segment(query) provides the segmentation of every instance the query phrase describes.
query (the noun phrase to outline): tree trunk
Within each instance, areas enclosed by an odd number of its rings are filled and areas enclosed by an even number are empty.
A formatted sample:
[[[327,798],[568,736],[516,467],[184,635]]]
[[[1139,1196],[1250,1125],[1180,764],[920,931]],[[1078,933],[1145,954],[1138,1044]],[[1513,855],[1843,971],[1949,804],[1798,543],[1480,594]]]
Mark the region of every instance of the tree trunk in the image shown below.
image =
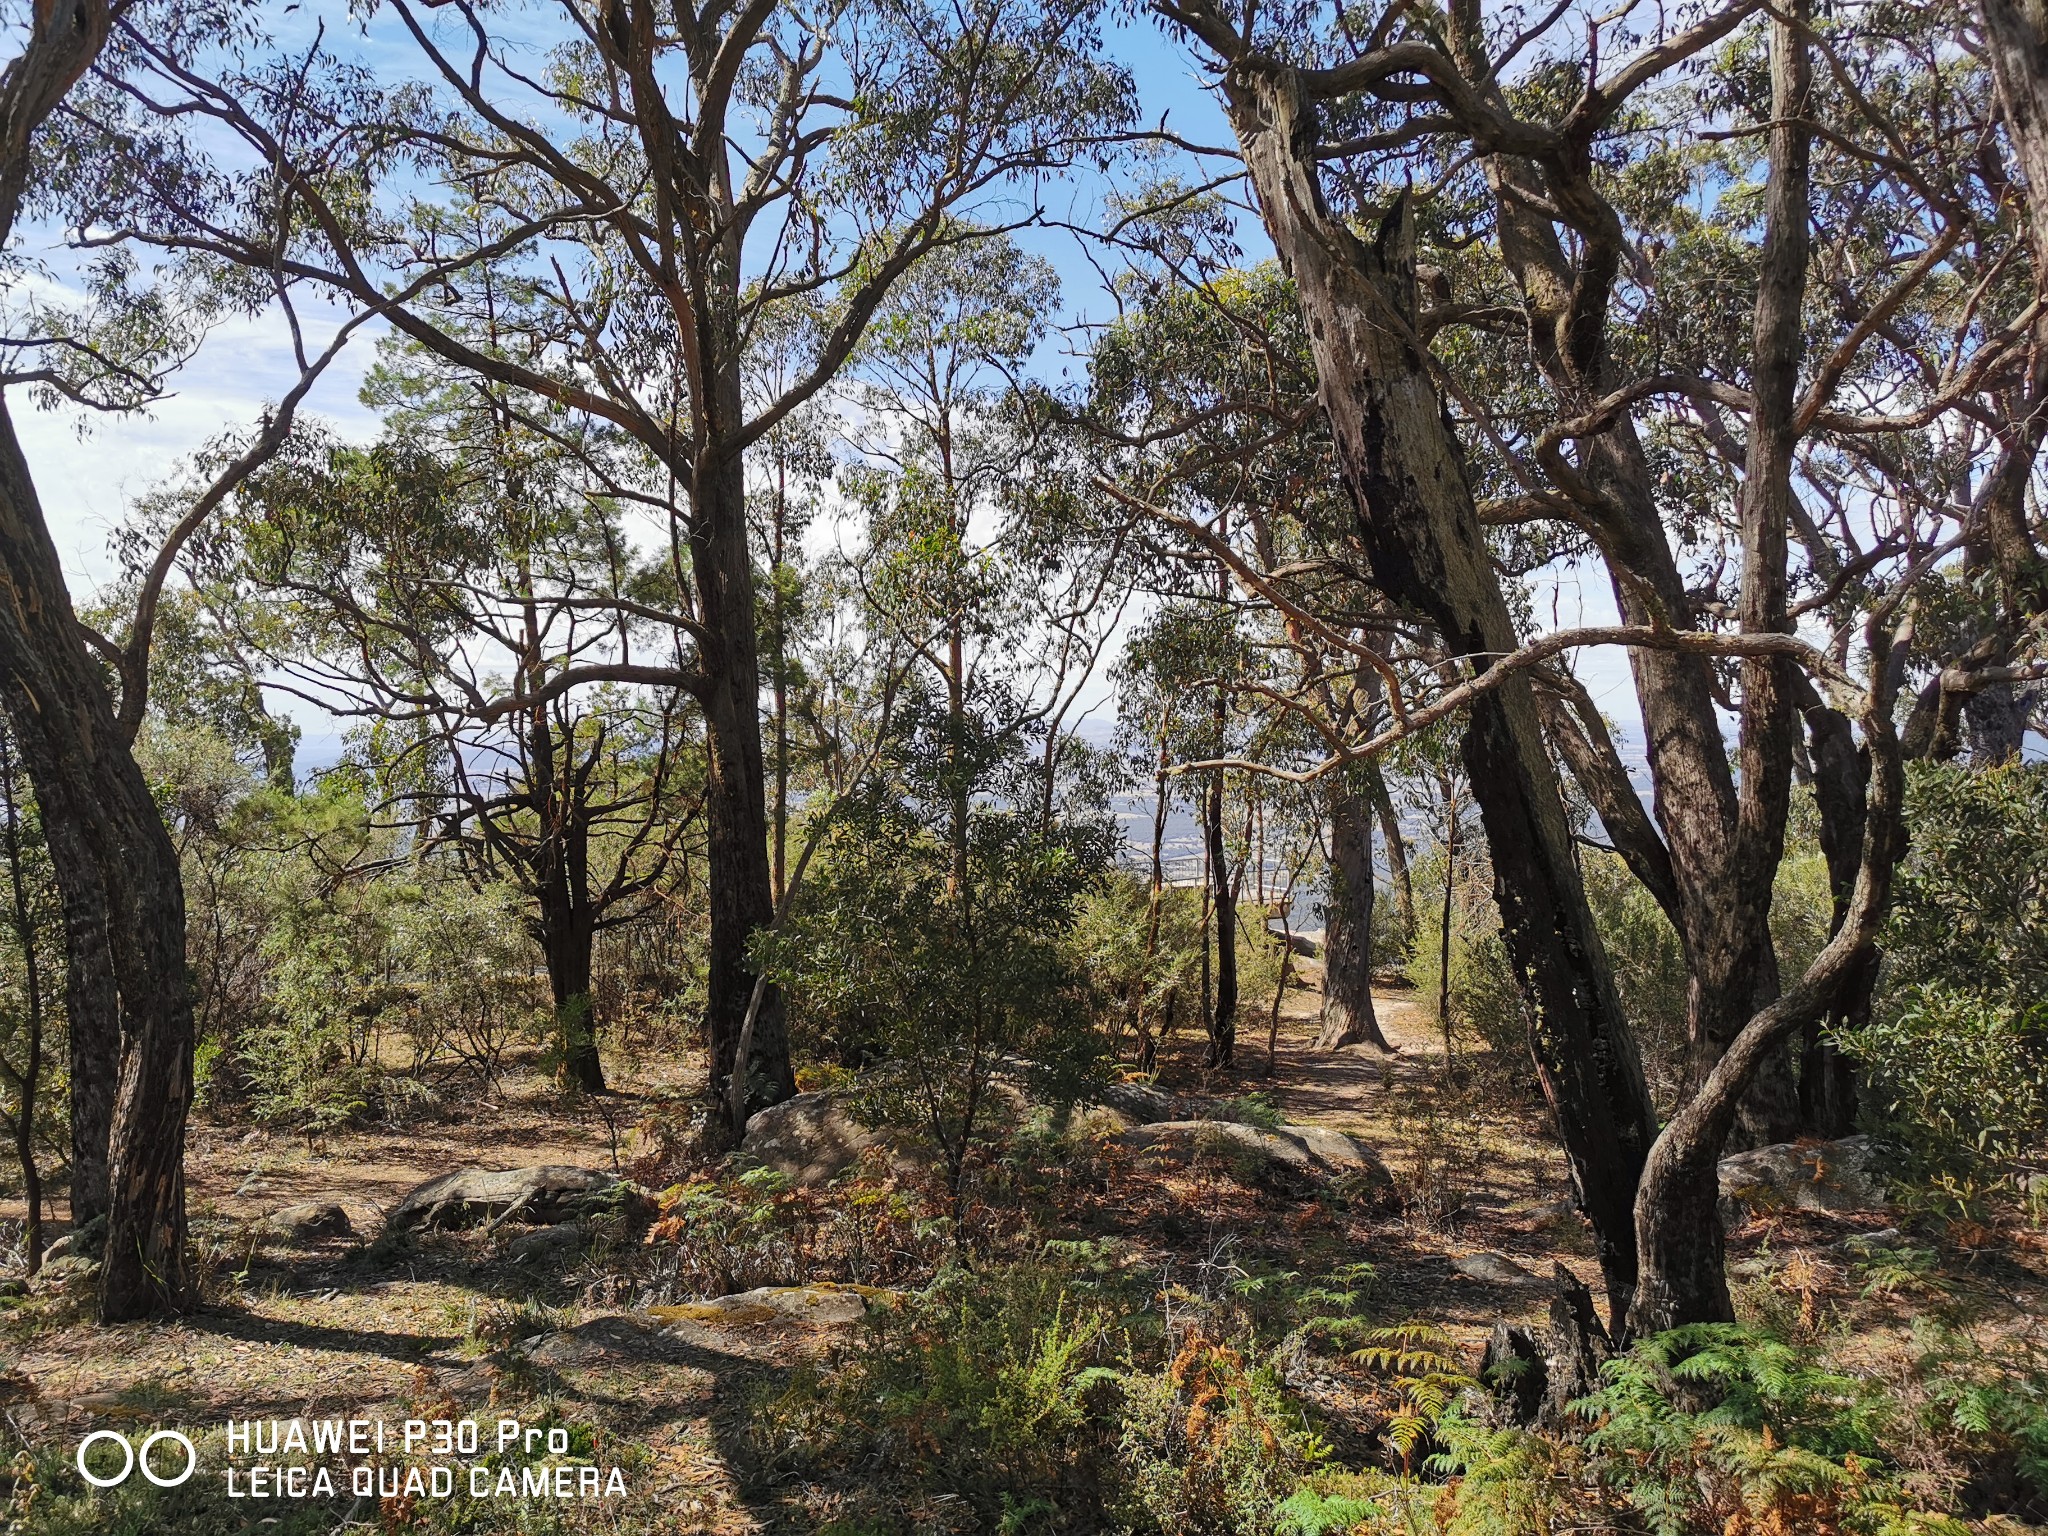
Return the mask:
[[[1642,715],[1664,848],[1646,847],[1655,838],[1623,773],[1615,783],[1596,719],[1553,733],[1609,829],[1618,850],[1661,900],[1683,938],[1688,967],[1689,1092],[1751,1015],[1775,993],[1767,890],[1778,859],[1745,833],[1745,807],[1728,760],[1708,659],[1679,652],[1635,647],[1627,654]],[[1501,251],[1520,288],[1534,357],[1565,416],[1583,416],[1621,383],[1607,340],[1606,309],[1625,242],[1620,223],[1592,181],[1590,160],[1563,155],[1546,162],[1542,176],[1528,160],[1497,153],[1483,159],[1498,205]],[[1578,438],[1578,465],[1556,471],[1600,526],[1617,608],[1627,624],[1692,628],[1695,612],[1658,508],[1651,468],[1629,412],[1621,411],[1603,429]],[[1798,1129],[1789,1058],[1781,1056],[1760,1073],[1738,1122],[1752,1144],[1785,1139]],[[1458,29],[1460,56],[1475,77],[1490,76],[1476,25]],[[1584,232],[1574,258],[1567,256],[1553,222],[1566,209]],[[1767,775],[1766,791],[1779,794],[1779,821],[1787,779]]]
[[[1417,918],[1407,847],[1397,811],[1377,763],[1366,765],[1371,796],[1378,815],[1387,861],[1405,938],[1412,943],[1416,931]]]
[[[1893,869],[1904,843],[1900,823],[1903,781],[1898,741],[1890,720],[1893,692],[1887,685],[1863,719],[1871,759],[1869,795],[1854,887],[1844,920],[1796,985],[1748,1022],[1706,1080],[1660,1134],[1646,1162],[1635,1208],[1640,1280],[1627,1325],[1634,1338],[1692,1323],[1732,1320],[1733,1312],[1723,1269],[1723,1235],[1718,1217],[1718,1163],[1750,1079],[1767,1057],[1834,1002],[1858,968],[1871,963],[1873,939],[1888,904]]]
[[[1841,982],[1865,960],[1887,886],[1900,771],[1893,755],[1865,818],[1859,879],[1849,915],[1794,992],[1759,1010],[1708,1060],[1695,1053],[1693,1093],[1661,1134],[1646,1165],[1636,1208],[1641,1285],[1630,1323],[1641,1334],[1690,1323],[1734,1320],[1724,1272],[1724,1240],[1718,1213],[1718,1163],[1754,1084],[1784,1058],[1795,1030],[1806,1028],[1838,996]],[[1738,608],[1744,633],[1786,631],[1787,556],[1793,499],[1790,471],[1798,434],[1794,419],[1802,354],[1801,322],[1810,243],[1808,91],[1811,83],[1805,0],[1796,1],[1771,23],[1771,128],[1760,280],[1754,320],[1753,400],[1742,502],[1742,582]],[[1742,707],[1737,756],[1742,800],[1737,832],[1737,909],[1769,914],[1771,880],[1781,859],[1791,762],[1792,704],[1798,688],[1788,659],[1748,658],[1741,663]],[[1865,890],[1873,861],[1872,837],[1880,838],[1881,889]],[[1866,730],[1889,732],[1873,713]]]
[[[1212,891],[1211,909],[1214,925],[1216,956],[1214,1007],[1210,1017],[1209,1042],[1204,1065],[1211,1069],[1227,1070],[1234,1066],[1238,993],[1236,958],[1236,908],[1224,838],[1223,771],[1213,772],[1205,801],[1205,826]]]
[[[1865,825],[1869,770],[1868,755],[1857,748],[1847,718],[1825,704],[1803,673],[1796,676],[1796,702],[1806,721],[1819,821],[1819,839],[1828,868],[1833,906],[1831,931],[1838,931],[1847,917],[1854,892]],[[1802,1047],[1799,1086],[1801,1116],[1805,1132],[1832,1140],[1854,1131],[1858,1091],[1853,1062],[1832,1043],[1831,1035],[1867,1025],[1881,957],[1874,945],[1868,955],[1847,975],[1825,1015],[1807,1027]]]
[[[712,1090],[724,1102],[756,978],[746,950],[754,933],[771,925],[774,914],[759,691],[754,592],[740,460],[734,455],[721,462],[702,464],[695,497],[690,542],[704,629],[703,658],[708,774],[706,789],[710,931],[706,1033]],[[795,1094],[782,994],[770,984],[754,1020],[744,1072],[746,1111],[749,1115]]]
[[[1810,9],[1805,0],[1792,0],[1789,21],[1774,15],[1771,33],[1772,123],[1759,287],[1753,327],[1752,408],[1741,502],[1742,566],[1737,615],[1744,633],[1783,633],[1793,628],[1788,612],[1789,538],[1797,506],[1791,471],[1801,434],[1796,423],[1804,352],[1803,322],[1811,240],[1810,183],[1811,130],[1806,121],[1812,72],[1805,29]],[[1789,810],[1795,723],[1795,665],[1788,657],[1750,657],[1740,663],[1741,707],[1736,755],[1741,809],[1734,829],[1731,914],[1742,945],[1719,993],[1725,1036],[1711,1044],[1715,1062],[1744,1019],[1777,994],[1776,962],[1768,925]],[[1797,1130],[1800,1119],[1788,1040],[1766,1055],[1738,1112],[1737,1126],[1751,1143],[1785,1140]],[[1759,968],[1750,1006],[1738,1009],[1743,970],[1753,957]],[[1711,1061],[1696,1053],[1694,1079]]]
[[[20,838],[14,756],[7,736],[0,732],[0,805],[4,805],[5,850],[9,867],[13,924],[22,955],[26,1035],[24,1064],[14,1076],[17,1088],[16,1155],[22,1179],[25,1210],[23,1237],[26,1273],[38,1274],[42,1261],[42,1182],[34,1150],[34,1127],[42,1070],[43,1018],[40,958],[37,953],[37,933],[28,898]]]
[[[2006,626],[2015,629],[2048,610],[2048,565],[2027,521],[2026,505],[2034,468],[2048,425],[2048,317],[2037,319],[2022,405],[2000,424],[2001,457],[1993,473],[1997,481],[1983,498],[1984,534],[1998,566]],[[2040,0],[1980,0],[1986,50],[1992,65],[2008,136],[2022,167],[2028,194],[2024,200],[2037,294],[2048,294],[2048,7]]]
[[[1455,910],[1459,817],[1454,781],[1445,775],[1445,796],[1446,835],[1444,845],[1444,880],[1439,931],[1437,1015],[1444,1048],[1444,1068],[1447,1081],[1455,1078],[1455,1057],[1452,1008],[1452,939]]]
[[[42,801],[43,788],[38,787],[46,835],[64,911],[66,942],[66,1011],[68,1042],[71,1167],[69,1202],[74,1229],[107,1214],[109,1201],[109,1162],[114,1104],[120,1069],[121,1012],[109,934],[106,890],[77,815]]]
[[[1413,325],[1415,292],[1411,210],[1403,198],[1370,248],[1329,212],[1321,194],[1310,106],[1292,69],[1239,63],[1224,79],[1228,108],[1274,245],[1297,287],[1315,354],[1321,393],[1377,583],[1391,598],[1430,619],[1454,655],[1499,655],[1516,649],[1517,639],[1491,560],[1460,454]],[[1463,758],[1491,847],[1504,934],[1529,1009],[1533,1058],[1570,1159],[1580,1203],[1594,1225],[1612,1309],[1625,1310],[1635,1284],[1632,1196],[1655,1126],[1647,1087],[1588,908],[1529,684],[1519,675],[1475,702],[1463,741]]]
[[[108,1147],[108,1235],[100,1295],[103,1319],[122,1322],[182,1304],[189,1293],[182,1158],[192,1072],[192,1000],[186,968],[183,891],[176,852],[149,790],[121,734],[102,677],[83,649],[61,567],[10,418],[0,403],[0,573],[11,590],[0,608],[0,672],[23,756],[49,828],[70,933],[90,938],[103,915],[109,969],[100,973],[90,951],[71,970],[95,987],[109,974],[118,998],[119,1060]]]
[[[1165,888],[1163,857],[1164,832],[1170,804],[1165,770],[1169,761],[1166,740],[1168,718],[1162,715],[1159,734],[1158,765],[1150,855],[1150,878],[1147,904],[1146,937],[1142,963],[1133,982],[1130,1008],[1138,1038],[1139,1071],[1151,1072],[1156,1055],[1156,1046],[1145,995],[1150,991],[1151,970],[1157,955]]]
[[[593,913],[564,907],[554,910],[544,903],[541,916],[542,939],[561,1044],[564,1079],[587,1092],[604,1092],[606,1081],[596,1040],[597,1022],[592,984],[595,926]]]
[[[1371,806],[1347,784],[1340,784],[1330,797],[1331,850],[1325,944],[1322,1026],[1315,1048],[1329,1051],[1366,1042],[1383,1052],[1392,1051],[1377,1022],[1372,998],[1371,925],[1375,894],[1371,842]]]

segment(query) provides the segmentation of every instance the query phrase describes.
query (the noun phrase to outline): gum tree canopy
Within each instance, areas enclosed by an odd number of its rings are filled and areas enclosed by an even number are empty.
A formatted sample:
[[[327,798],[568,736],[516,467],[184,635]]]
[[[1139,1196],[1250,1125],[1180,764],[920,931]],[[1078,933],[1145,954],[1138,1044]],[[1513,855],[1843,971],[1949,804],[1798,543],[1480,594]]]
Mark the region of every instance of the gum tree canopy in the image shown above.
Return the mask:
[[[546,689],[613,681],[688,691],[705,720],[711,936],[707,1031],[714,1088],[729,1080],[755,980],[745,946],[774,912],[763,769],[755,579],[746,519],[747,455],[840,373],[895,284],[929,253],[1035,222],[1047,179],[1104,150],[1131,118],[1132,81],[1101,57],[1093,0],[955,6],[876,0],[817,8],[775,0],[689,5],[571,0],[511,13],[394,0],[366,20],[410,73],[368,67],[341,44],[347,16],[297,17],[291,39],[122,23],[105,83],[80,109],[109,146],[102,183],[79,194],[93,221],[165,250],[205,252],[312,281],[448,363],[492,382],[517,414],[557,407],[590,417],[634,447],[638,471],[620,487],[663,526],[677,606],[660,616],[680,637],[675,660],[596,660],[552,672]],[[765,1106],[794,1091],[781,1001],[771,988],[748,1032],[745,1102]],[[804,357],[766,398],[746,387],[750,338],[793,311],[806,316]],[[516,692],[494,702],[508,712],[545,702]]]

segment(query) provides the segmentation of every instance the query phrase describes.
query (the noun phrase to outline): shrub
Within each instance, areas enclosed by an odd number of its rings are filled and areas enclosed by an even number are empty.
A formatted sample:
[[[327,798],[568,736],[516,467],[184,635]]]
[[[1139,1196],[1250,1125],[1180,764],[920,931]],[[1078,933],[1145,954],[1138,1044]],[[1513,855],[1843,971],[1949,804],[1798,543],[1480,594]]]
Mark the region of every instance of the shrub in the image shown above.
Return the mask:
[[[1292,1274],[1243,1274],[1203,1295],[1167,1284],[1154,1272],[1122,1266],[1106,1244],[1051,1243],[1041,1259],[977,1272],[950,1268],[924,1293],[878,1319],[832,1375],[804,1371],[754,1403],[746,1438],[760,1481],[803,1486],[850,1529],[893,1531],[926,1528],[916,1516],[943,1496],[982,1530],[1119,1532],[1155,1536],[1349,1529],[1330,1522],[1380,1476],[1349,1477],[1332,1464],[1332,1449],[1287,1381],[1310,1338],[1352,1339],[1363,1329],[1355,1310],[1366,1288],[1362,1265],[1311,1284]],[[868,1473],[878,1465],[891,1473],[880,1487]]]
[[[734,1176],[701,1175],[664,1193],[648,1242],[662,1252],[659,1288],[672,1299],[721,1296],[761,1286],[830,1281],[881,1286],[930,1275],[943,1253],[946,1225],[913,1196],[858,1172],[825,1190],[798,1189],[777,1171],[759,1167]]]
[[[1272,1357],[1250,1348],[1244,1339],[1218,1336],[1199,1324],[1186,1330],[1163,1371],[1127,1374],[1121,1382],[1123,1424],[1118,1453],[1122,1474],[1122,1512],[1131,1530],[1233,1533],[1274,1529],[1285,1500],[1331,1454],[1328,1446],[1284,1388]]]
[[[799,1371],[785,1388],[756,1401],[748,1426],[748,1444],[766,1476],[845,1477],[877,1463],[892,1469],[886,1497],[910,1504],[939,1492],[967,1501],[990,1530],[1025,1508],[1039,1512],[1032,1529],[1071,1529],[1100,1507],[1115,1444],[1114,1419],[1106,1409],[1127,1345],[1112,1309],[1061,1269],[1027,1264],[978,1275],[952,1269],[899,1313],[884,1317],[839,1372],[829,1379]]]
[[[508,892],[476,892],[460,882],[429,879],[418,883],[386,879],[342,884],[282,903],[261,948],[269,968],[263,1013],[241,1032],[236,1048],[254,1112],[262,1119],[288,1122],[310,1134],[378,1114],[389,1117],[402,1105],[432,1097],[420,1074],[445,1055],[458,1056],[490,1078],[508,1041],[536,1026],[528,971],[530,947],[519,932]],[[391,1037],[407,1042],[410,1057],[401,1063],[387,1059]]]
[[[1068,1090],[1086,1073],[1098,1045],[1091,989],[1065,942],[1082,899],[1099,886],[1109,866],[1114,833],[1104,825],[1052,822],[984,807],[969,814],[960,859],[913,802],[879,794],[841,807],[787,930],[760,942],[760,964],[787,989],[800,1019],[829,1034],[858,1034],[879,1064],[861,1079],[864,1112],[879,1122],[906,1126],[927,1139],[940,1154],[957,1206],[970,1153],[990,1126],[993,1075],[1023,1056],[1040,1088]]]
[[[1124,871],[1113,871],[1078,901],[1064,943],[1073,965],[1090,978],[1119,1029],[1136,1030],[1143,1021],[1156,1028],[1170,994],[1180,994],[1180,1019],[1196,1021],[1200,963],[1205,939],[1201,891],[1171,887],[1162,890],[1157,934],[1147,947],[1151,918],[1149,881]]]
[[[1936,1166],[1967,1165],[2025,1154],[2048,1132],[2048,767],[2018,763],[1982,772],[1944,765],[1916,767],[1909,777],[1907,811],[1913,842],[1894,889],[1894,905],[1881,942],[1887,959],[1872,1024],[1843,1037],[1865,1071],[1887,1130]]]
[[[1679,936],[1658,903],[1618,856],[1589,850],[1582,855],[1585,886],[1594,921],[1611,964],[1623,1008],[1639,1044],[1646,1072],[1660,1104],[1672,1103],[1682,1084],[1687,1043],[1687,966]]]

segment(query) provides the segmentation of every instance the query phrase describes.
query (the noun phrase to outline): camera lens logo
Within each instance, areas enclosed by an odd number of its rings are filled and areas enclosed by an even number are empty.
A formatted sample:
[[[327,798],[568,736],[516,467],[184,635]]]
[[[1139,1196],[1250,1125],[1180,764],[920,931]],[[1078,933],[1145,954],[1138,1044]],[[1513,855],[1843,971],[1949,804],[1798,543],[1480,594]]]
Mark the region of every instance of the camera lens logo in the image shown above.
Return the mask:
[[[123,1483],[138,1467],[149,1482],[163,1488],[177,1487],[187,1481],[196,1471],[197,1463],[196,1449],[186,1435],[174,1430],[157,1430],[144,1439],[138,1451],[120,1432],[102,1429],[91,1432],[80,1442],[75,1459],[77,1469],[87,1482],[98,1488],[109,1488]],[[104,1441],[112,1443],[120,1448],[124,1464],[119,1472],[111,1476],[98,1475],[87,1465],[87,1454],[97,1444]],[[174,1476],[160,1476],[152,1465],[151,1451],[161,1441],[171,1441],[185,1452],[184,1468]]]

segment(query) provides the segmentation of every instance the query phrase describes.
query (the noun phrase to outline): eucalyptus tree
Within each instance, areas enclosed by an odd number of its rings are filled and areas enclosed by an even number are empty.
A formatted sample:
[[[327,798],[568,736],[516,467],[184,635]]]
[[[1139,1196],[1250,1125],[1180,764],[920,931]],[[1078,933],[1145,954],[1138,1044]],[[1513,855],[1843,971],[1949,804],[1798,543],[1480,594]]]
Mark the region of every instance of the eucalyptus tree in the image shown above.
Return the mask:
[[[2048,620],[2048,558],[2039,532],[2038,463],[2048,423],[2048,268],[2048,14],[2019,0],[1980,0],[1981,40],[1990,64],[2005,135],[2024,178],[2025,245],[2030,257],[2033,306],[2028,363],[1996,396],[1984,426],[1996,436],[1997,454],[1980,488],[1983,535],[1997,579],[2000,622],[1983,648],[1972,647],[1960,678],[1939,680],[1943,691],[1975,681],[1983,686],[1962,689],[1975,697],[1985,686],[2010,693],[2017,679],[1997,675],[2011,666],[2027,641],[2038,658]],[[1998,192],[2013,190],[2002,168],[1988,165]],[[1997,749],[2018,749],[2009,726]],[[2009,210],[2014,199],[1999,200]]]
[[[970,708],[1019,716],[986,722],[998,733],[1020,729],[1030,706],[1016,711],[1008,670],[1021,656],[1021,606],[1028,598],[1024,564],[1011,555],[1000,501],[1030,442],[998,413],[1011,378],[1027,361],[1058,298],[1052,269],[1004,238],[931,256],[894,289],[855,358],[856,402],[867,423],[853,437],[854,460],[840,480],[866,519],[870,602],[874,617],[923,660],[942,700],[947,759],[948,842],[955,864],[953,890],[965,891],[968,815],[978,776],[968,746]]]
[[[450,363],[493,381],[528,415],[547,402],[607,424],[633,444],[645,464],[633,491],[665,516],[684,652],[662,681],[691,695],[706,724],[711,943],[707,1035],[714,1087],[737,1071],[756,1106],[794,1091],[780,1002],[771,990],[754,1013],[749,1060],[733,1061],[753,989],[747,935],[769,921],[773,905],[761,740],[755,571],[745,504],[747,456],[839,373],[894,285],[931,252],[1037,218],[1041,183],[1101,149],[1129,120],[1130,80],[1100,56],[1093,0],[954,6],[875,0],[817,8],[782,0],[667,8],[647,0],[562,0],[506,11],[388,1],[371,15],[387,61],[378,68],[336,55],[304,13],[305,34],[241,47],[199,29],[172,38],[123,28],[124,70],[94,102],[116,162],[104,190],[103,217],[174,249],[201,249],[322,283]],[[748,401],[744,368],[751,337],[788,305],[821,308],[828,318],[805,365],[773,398]],[[153,150],[167,138],[214,143],[220,157],[200,173]],[[561,689],[614,675],[596,664],[555,675]],[[276,178],[288,227],[274,233],[264,213]],[[392,80],[390,58],[410,58],[410,75]]]
[[[525,924],[546,961],[563,1077],[589,1091],[604,1088],[592,970],[597,935],[640,918],[681,868],[702,807],[701,726],[671,688],[632,686],[635,670],[663,678],[677,646],[668,568],[639,554],[599,471],[604,445],[576,442],[576,425],[558,420],[537,433],[512,414],[501,389],[400,348],[365,391],[387,410],[387,437],[363,450],[308,432],[241,489],[201,576],[242,590],[230,600],[247,615],[242,644],[264,661],[271,685],[363,726],[353,753],[374,787],[373,821],[409,835],[416,858],[451,857],[475,885],[509,884],[525,898]],[[620,679],[558,683],[579,673]]]
[[[1206,0],[1156,7],[1218,68],[1224,103],[1267,228],[1302,307],[1341,476],[1354,501],[1375,584],[1391,601],[1425,618],[1454,657],[1512,653],[1519,643],[1511,612],[1491,563],[1478,501],[1422,339],[1433,326],[1417,285],[1414,199],[1398,195],[1367,241],[1329,203],[1321,167],[1329,148],[1315,100],[1350,95],[1384,78],[1409,91],[1413,74],[1442,55],[1433,42],[1389,43],[1327,68],[1299,56],[1314,46],[1286,21],[1237,20]],[[1655,1123],[1640,1065],[1588,907],[1528,678],[1518,674],[1475,701],[1463,748],[1492,851],[1505,937],[1529,998],[1533,1054],[1569,1154],[1577,1193],[1595,1228],[1611,1299],[1621,1307],[1635,1288],[1632,1199]],[[1398,9],[1385,17],[1388,32],[1402,27]]]
[[[1458,700],[1474,703],[1464,751],[1491,847],[1507,936],[1536,1018],[1536,1057],[1597,1231],[1615,1313],[1643,1329],[1727,1315],[1712,1168],[1738,1118],[1754,1136],[1796,1125],[1785,1047],[1865,974],[1894,849],[1898,796],[1890,697],[1912,654],[1900,611],[1954,545],[1907,525],[1866,542],[1818,524],[1800,495],[1817,452],[1854,456],[1951,413],[2013,357],[2022,329],[1995,295],[1999,258],[1981,263],[1972,191],[1941,183],[1972,135],[1944,115],[1968,63],[1940,57],[1917,104],[1932,137],[1916,142],[1887,113],[1900,55],[1882,15],[1829,36],[1805,15],[1736,3],[1644,33],[1621,11],[1564,40],[1557,23],[1454,5],[1440,26],[1396,6],[1375,17],[1296,12],[1261,19],[1197,0],[1156,7],[1214,62],[1252,188],[1308,319],[1323,400],[1378,583],[1394,600],[1422,611],[1475,672],[1380,736],[1394,740]],[[1684,935],[1692,985],[1692,1092],[1653,1147],[1648,1102],[1588,924],[1536,724],[1542,717],[1624,855]],[[1838,884],[1838,930],[1821,957],[1781,996],[1767,922],[1803,715]],[[1623,623],[1529,639],[1493,569],[1488,518],[1554,526],[1609,572]],[[1543,664],[1589,642],[1628,645],[1650,742],[1655,818],[1638,801],[1580,689]],[[1820,199],[1867,209],[1820,247],[1811,232]],[[1732,771],[1719,727],[1724,708],[1740,722]],[[1326,773],[1378,749],[1367,741],[1331,753]],[[1663,82],[1720,48],[1689,89]],[[1873,667],[1859,680],[1843,664],[1858,645]],[[1823,629],[1826,647],[1795,636],[1799,624]],[[1680,562],[1689,540],[1705,570]]]
[[[898,286],[853,361],[850,402],[857,414],[840,483],[864,525],[865,544],[853,563],[871,623],[917,658],[938,699],[956,767],[949,776],[949,844],[964,867],[971,800],[992,787],[980,781],[969,739],[976,734],[1035,750],[1036,779],[1010,791],[1047,828],[1054,814],[1064,759],[1075,751],[1067,719],[1104,653],[1129,589],[1116,531],[1074,514],[1063,473],[1021,410],[1018,386],[1058,304],[1059,286],[1050,265],[1000,236],[935,254]]]
[[[749,497],[754,534],[769,588],[763,620],[764,668],[769,688],[767,762],[772,889],[779,908],[788,886],[788,846],[795,776],[804,768],[800,718],[815,690],[805,654],[819,641],[830,597],[821,592],[817,562],[806,554],[805,539],[821,511],[834,468],[831,400],[816,397],[778,421],[749,458]],[[763,409],[787,392],[807,368],[822,314],[800,309],[776,317],[775,325],[756,328],[746,362],[746,395],[751,410]]]
[[[34,8],[21,51],[0,76],[0,243],[7,246],[8,321],[0,388],[27,388],[88,411],[134,411],[156,399],[220,314],[278,306],[291,336],[297,379],[195,493],[139,573],[132,610],[112,633],[80,622],[12,421],[0,405],[0,570],[16,597],[0,620],[0,686],[42,814],[65,911],[75,1220],[108,1219],[100,1314],[112,1322],[183,1304],[189,1296],[183,1173],[184,1126],[191,1096],[193,1033],[178,856],[131,749],[148,707],[150,657],[158,612],[177,556],[236,484],[283,445],[298,407],[356,326],[342,323],[325,348],[310,346],[291,301],[296,281],[275,270],[234,280],[202,262],[176,262],[147,273],[108,231],[88,231],[76,213],[81,182],[105,168],[79,149],[74,93],[116,29],[134,20],[129,4],[78,0]],[[18,281],[36,261],[14,237],[25,213],[75,254],[97,248],[98,257],[70,265],[83,304],[51,303],[48,289]],[[191,25],[220,27],[223,17],[197,5],[186,12]]]
[[[1113,672],[1126,741],[1157,749],[1159,786],[1152,893],[1148,916],[1148,957],[1158,938],[1164,889],[1157,844],[1173,788],[1179,786],[1201,829],[1204,936],[1201,960],[1201,1019],[1208,1038],[1204,1067],[1224,1070],[1234,1066],[1237,1023],[1238,895],[1250,849],[1241,840],[1234,849],[1225,820],[1226,771],[1216,766],[1197,779],[1175,775],[1169,766],[1192,760],[1214,762],[1227,754],[1243,762],[1255,755],[1247,734],[1256,725],[1238,705],[1249,684],[1268,670],[1237,604],[1204,594],[1166,599],[1129,635]],[[1140,1021],[1141,1051],[1151,1054],[1150,1036]]]

